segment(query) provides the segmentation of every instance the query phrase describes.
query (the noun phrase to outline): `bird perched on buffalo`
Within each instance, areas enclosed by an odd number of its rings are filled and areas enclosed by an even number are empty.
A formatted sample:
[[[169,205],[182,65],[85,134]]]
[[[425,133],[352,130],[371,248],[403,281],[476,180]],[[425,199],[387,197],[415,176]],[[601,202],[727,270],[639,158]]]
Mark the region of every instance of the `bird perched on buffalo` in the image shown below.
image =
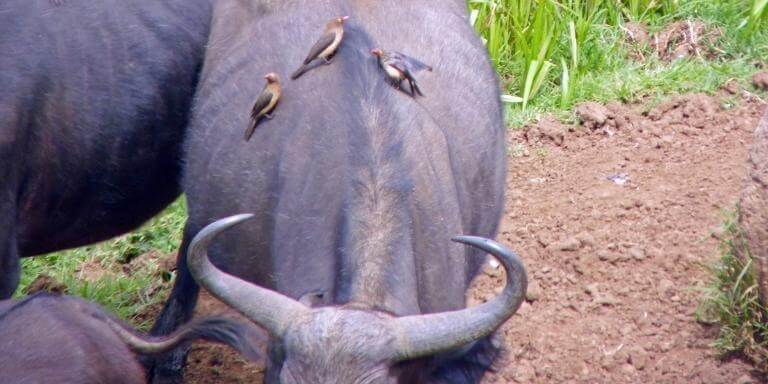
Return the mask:
[[[413,98],[416,94],[424,96],[417,83],[414,74],[422,70],[432,71],[432,67],[414,58],[408,56],[399,52],[391,51],[385,51],[379,48],[371,49],[371,54],[377,57],[378,63],[394,86],[399,90],[403,80],[407,80],[411,90],[410,94]]]
[[[279,78],[276,73],[269,73],[263,77],[267,82],[267,83],[260,94],[255,101],[251,111],[251,119],[248,127],[245,132],[244,138],[247,142],[254,132],[262,117],[270,119],[272,118],[272,112],[275,108],[279,100],[281,93],[281,87]]]
[[[296,79],[309,69],[310,63],[317,59],[322,59],[326,64],[330,64],[342,40],[344,32],[343,23],[349,16],[335,18],[327,23],[322,35],[311,48],[301,67],[292,74],[291,79]]]

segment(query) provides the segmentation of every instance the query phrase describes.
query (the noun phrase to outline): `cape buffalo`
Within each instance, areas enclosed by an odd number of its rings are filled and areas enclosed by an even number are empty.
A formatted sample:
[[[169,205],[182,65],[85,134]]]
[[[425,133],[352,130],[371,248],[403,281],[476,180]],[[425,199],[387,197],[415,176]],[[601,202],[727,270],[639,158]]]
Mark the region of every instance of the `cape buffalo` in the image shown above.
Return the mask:
[[[9,298],[17,287],[19,275],[19,257],[40,254],[103,240],[134,228],[174,200],[179,194],[180,148],[210,26],[211,6],[208,0],[103,0],[99,1],[43,0],[7,0],[0,3],[0,204],[0,299]]]
[[[255,358],[257,353],[247,340],[247,328],[235,320],[213,317],[202,319],[183,327],[172,336],[159,340],[149,340],[135,334],[127,327],[95,305],[74,297],[54,296],[47,294],[38,294],[21,300],[7,300],[0,303],[0,382],[17,384],[32,383],[59,383],[102,384],[107,383],[142,384],[146,382],[144,370],[138,360],[139,354],[160,352],[201,339],[228,344],[250,358]]]
[[[453,244],[447,239],[455,233],[494,237],[502,210],[505,179],[504,126],[496,76],[481,41],[467,21],[466,1],[265,0],[217,3],[214,8],[210,39],[185,149],[184,189],[188,199],[189,214],[174,289],[152,333],[165,334],[190,317],[199,289],[187,268],[186,249],[194,235],[214,220],[241,212],[256,212],[254,219],[225,233],[210,246],[213,263],[224,271],[278,293],[277,305],[262,303],[261,297],[238,303],[237,309],[250,312],[273,335],[265,381],[272,383],[442,382],[477,383],[498,352],[486,334],[513,312],[525,287],[521,265],[511,265],[512,282],[503,302],[483,316],[478,312],[449,312],[465,308],[465,290],[484,260],[482,251]],[[271,119],[260,124],[250,141],[243,140],[251,106],[262,87],[264,74],[276,71],[283,80],[301,62],[327,20],[347,15],[344,39],[333,61],[283,84],[281,100]],[[370,50],[375,47],[408,53],[433,66],[433,71],[419,73],[419,84],[426,97],[417,99],[391,88]],[[402,332],[424,331],[423,337],[405,338],[413,344],[394,358],[383,339],[392,336],[381,324],[393,316],[408,318]],[[331,308],[307,319],[300,331],[289,333],[290,324],[281,322],[292,313],[302,313],[294,300],[311,292],[324,292],[317,305]],[[157,382],[178,380],[184,353],[177,353],[168,360],[156,362],[153,374]],[[418,315],[444,312],[453,324]],[[446,338],[452,326],[467,333]]]

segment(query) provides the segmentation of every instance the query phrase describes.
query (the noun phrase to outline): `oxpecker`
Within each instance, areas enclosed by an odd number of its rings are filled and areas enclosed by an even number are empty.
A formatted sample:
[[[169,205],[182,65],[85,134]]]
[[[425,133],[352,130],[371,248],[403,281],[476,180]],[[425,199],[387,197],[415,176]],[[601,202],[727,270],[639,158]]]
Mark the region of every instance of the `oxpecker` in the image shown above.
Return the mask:
[[[251,111],[251,120],[243,138],[248,141],[254,132],[262,117],[270,119],[272,118],[272,112],[276,106],[279,100],[281,92],[281,87],[279,78],[276,73],[269,73],[263,77],[267,82],[267,83],[260,94],[255,101]]]
[[[316,59],[322,59],[326,64],[330,64],[342,40],[344,33],[343,24],[350,16],[342,16],[334,19],[327,23],[322,35],[311,48],[301,67],[292,74],[291,79],[296,79],[309,69],[310,63]]]
[[[413,74],[423,70],[432,71],[432,67],[416,59],[395,51],[385,51],[379,48],[371,49],[371,54],[377,57],[379,64],[395,87],[400,90],[401,81],[407,80],[411,89],[411,96],[419,95],[424,96],[419,87]]]

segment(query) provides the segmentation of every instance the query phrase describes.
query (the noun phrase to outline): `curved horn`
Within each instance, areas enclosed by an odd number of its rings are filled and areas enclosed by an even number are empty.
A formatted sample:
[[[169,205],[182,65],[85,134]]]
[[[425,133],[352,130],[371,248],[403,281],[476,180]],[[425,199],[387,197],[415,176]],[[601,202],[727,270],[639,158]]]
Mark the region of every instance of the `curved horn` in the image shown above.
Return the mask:
[[[507,274],[506,285],[502,293],[486,303],[473,307],[455,311],[421,315],[407,316],[393,319],[395,332],[399,337],[395,359],[399,361],[421,357],[456,348],[486,336],[492,332],[517,311],[525,296],[527,285],[527,275],[523,264],[518,255],[495,241],[475,236],[456,236],[452,240],[481,249],[493,255],[505,267]]]
[[[258,286],[231,275],[225,273],[214,266],[210,261],[207,254],[207,250],[211,242],[218,234],[231,227],[254,217],[252,214],[240,214],[218,220],[206,226],[191,241],[188,251],[188,264],[191,274],[200,285],[204,287],[213,295],[264,328],[275,337],[282,337],[288,325],[293,320],[310,311],[307,307],[295,300],[281,294]]]

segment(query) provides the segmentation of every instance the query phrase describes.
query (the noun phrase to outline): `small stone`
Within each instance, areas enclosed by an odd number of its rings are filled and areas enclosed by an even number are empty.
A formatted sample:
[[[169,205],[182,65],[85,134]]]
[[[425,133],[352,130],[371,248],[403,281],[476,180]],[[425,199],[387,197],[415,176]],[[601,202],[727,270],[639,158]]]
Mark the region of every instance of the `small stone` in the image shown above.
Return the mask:
[[[638,346],[639,347],[634,347],[630,349],[629,354],[629,363],[631,363],[636,370],[642,370],[646,367],[648,358],[647,353],[643,348]]]
[[[560,251],[576,251],[582,247],[582,242],[574,236],[550,244],[547,248],[554,249]]]
[[[606,107],[596,102],[586,102],[579,104],[576,108],[576,115],[581,121],[583,125],[593,129],[602,127],[606,122],[610,113]]]
[[[675,284],[671,281],[667,279],[662,279],[659,283],[658,288],[661,293],[665,293],[670,290],[674,288]]]
[[[699,134],[699,132],[695,129],[688,127],[684,127],[681,131],[682,134],[688,136],[695,136]]]
[[[644,260],[646,257],[645,251],[642,249],[638,247],[633,247],[628,250],[629,255],[636,260]]]
[[[768,71],[762,71],[764,72],[759,72],[754,74],[752,78],[753,83],[756,88],[761,90],[768,91]]]
[[[633,375],[635,372],[636,371],[634,367],[630,364],[622,364],[622,365],[620,368],[620,372],[625,375]]]
[[[600,361],[600,364],[603,369],[610,371],[616,364],[616,362],[613,355],[603,355]]]
[[[736,79],[733,79],[729,80],[724,84],[722,88],[727,92],[732,95],[735,95],[739,93],[739,86],[738,81],[734,80]]]
[[[590,247],[595,245],[595,239],[593,235],[592,235],[588,232],[582,232],[578,234],[577,233],[576,238],[581,242],[582,246]]]
[[[620,202],[621,207],[627,210],[629,210],[636,207],[635,206],[634,201],[629,199],[625,199]]]
[[[752,378],[752,377],[747,374],[745,374],[741,376],[734,382],[737,384],[754,384],[755,382]]]
[[[532,382],[536,375],[535,371],[530,362],[526,360],[520,360],[517,365],[514,369],[514,374],[513,378],[516,382],[521,383],[528,383]]]
[[[711,230],[711,236],[716,239],[722,239],[723,236],[725,232],[725,229],[721,225],[714,227]]]
[[[598,304],[608,306],[612,306],[616,305],[620,303],[620,301],[611,294],[609,293],[604,293],[599,295],[593,300]]]
[[[562,146],[564,141],[565,135],[565,129],[561,125],[557,124],[543,124],[539,127],[542,136],[548,139],[558,146]]]
[[[605,250],[599,250],[597,253],[598,259],[602,261],[607,261],[611,263],[611,264],[615,264],[617,262],[621,259],[620,255],[614,252],[609,251]]]
[[[542,294],[542,290],[539,283],[535,279],[529,282],[526,293],[526,299],[531,302],[537,301],[541,298]]]

